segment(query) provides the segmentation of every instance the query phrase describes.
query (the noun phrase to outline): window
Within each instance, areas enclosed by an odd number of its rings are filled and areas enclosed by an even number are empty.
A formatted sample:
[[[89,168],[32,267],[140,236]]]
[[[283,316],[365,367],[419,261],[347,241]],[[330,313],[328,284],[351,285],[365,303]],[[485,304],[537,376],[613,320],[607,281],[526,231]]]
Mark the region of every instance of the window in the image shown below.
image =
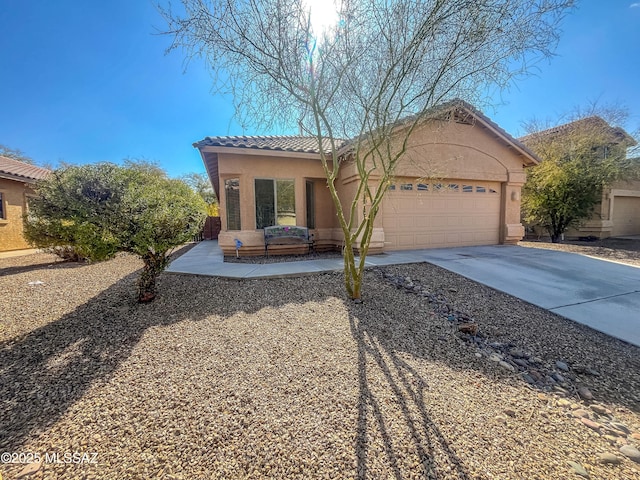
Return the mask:
[[[315,229],[315,206],[314,187],[314,183],[311,181],[306,181],[306,212],[307,228],[311,229]]]
[[[433,185],[434,190],[437,191],[441,190],[443,188],[443,184],[439,183],[437,183]]]
[[[227,214],[227,230],[241,230],[240,205],[240,198],[239,179],[237,178],[225,180],[226,216]]]
[[[409,183],[405,184],[401,184],[400,189],[406,191],[414,190],[413,189],[413,184]]]
[[[396,190],[396,186],[395,184],[391,184],[388,186],[388,190],[394,191]]]
[[[294,180],[255,179],[256,226],[258,230],[268,226],[281,225],[296,225],[295,202],[295,195]]]
[[[2,220],[6,219],[5,212],[4,200],[4,196],[2,192],[0,192],[0,220]]]
[[[462,191],[464,192],[462,193],[473,193],[473,186],[471,185],[463,185]]]
[[[459,184],[449,184],[448,187],[448,189],[452,191],[457,192],[459,191]]]
[[[496,194],[499,193],[495,190],[490,188],[489,191],[490,194]]]
[[[428,184],[420,183],[418,183],[417,186],[417,190],[422,191],[428,191]]]
[[[486,187],[482,186],[476,186],[476,193],[486,193]]]

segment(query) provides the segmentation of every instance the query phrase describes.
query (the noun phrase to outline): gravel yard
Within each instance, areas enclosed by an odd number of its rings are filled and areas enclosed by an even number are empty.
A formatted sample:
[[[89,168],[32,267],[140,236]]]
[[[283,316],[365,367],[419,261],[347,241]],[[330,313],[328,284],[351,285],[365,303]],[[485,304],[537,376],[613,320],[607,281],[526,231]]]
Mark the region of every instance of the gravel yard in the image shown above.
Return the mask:
[[[0,452],[25,452],[46,460],[29,479],[110,479],[311,478],[552,479],[579,478],[577,471],[594,479],[639,479],[640,457],[633,461],[640,443],[640,349],[428,264],[407,265],[367,271],[362,304],[345,300],[341,274],[319,274],[298,278],[240,281],[166,273],[160,278],[158,299],[147,305],[135,304],[135,279],[142,262],[126,254],[106,263],[91,265],[56,263],[53,256],[40,254],[0,260],[0,419]],[[3,480],[17,478],[26,465],[3,463],[0,468]],[[80,463],[65,463],[64,453],[89,453]],[[477,336],[461,332],[466,321],[478,326]]]

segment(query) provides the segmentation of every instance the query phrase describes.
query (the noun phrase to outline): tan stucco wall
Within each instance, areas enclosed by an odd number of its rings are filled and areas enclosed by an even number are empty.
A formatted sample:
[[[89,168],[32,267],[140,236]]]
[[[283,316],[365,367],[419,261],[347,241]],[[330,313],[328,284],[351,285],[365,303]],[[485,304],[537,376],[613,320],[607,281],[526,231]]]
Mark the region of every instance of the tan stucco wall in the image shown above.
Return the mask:
[[[26,207],[26,194],[34,195],[33,191],[28,185],[23,182],[0,178],[0,193],[2,193],[3,206],[5,213],[5,218],[0,220],[0,251],[6,251],[30,248],[30,245],[23,239],[23,228],[22,217]]]
[[[255,195],[255,178],[295,180],[295,196],[296,226],[306,226],[306,209],[305,184],[307,180],[313,181],[316,216],[316,229],[312,232],[320,244],[333,243],[333,234],[335,222],[335,209],[326,186],[326,181],[320,161],[316,159],[262,155],[219,153],[218,158],[218,165],[220,180],[220,212],[222,227],[218,240],[220,246],[227,255],[235,252],[235,238],[243,242],[242,253],[246,255],[260,255],[264,253],[264,239],[262,230],[256,230]],[[240,178],[241,231],[227,231],[226,198],[224,188],[224,179]]]

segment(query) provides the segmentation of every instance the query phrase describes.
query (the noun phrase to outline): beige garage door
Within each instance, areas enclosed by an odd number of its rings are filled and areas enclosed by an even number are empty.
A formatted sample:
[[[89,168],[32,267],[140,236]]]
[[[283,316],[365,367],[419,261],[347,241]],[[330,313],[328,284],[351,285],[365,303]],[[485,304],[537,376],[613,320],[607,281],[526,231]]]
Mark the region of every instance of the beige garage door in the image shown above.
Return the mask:
[[[440,182],[421,183],[410,179],[397,179],[387,193],[383,203],[383,225],[385,236],[385,249],[393,250],[481,245],[499,244],[500,212],[500,184],[496,182],[485,182],[448,180]]]
[[[613,221],[612,236],[629,235],[640,235],[640,197],[626,197],[614,196]]]

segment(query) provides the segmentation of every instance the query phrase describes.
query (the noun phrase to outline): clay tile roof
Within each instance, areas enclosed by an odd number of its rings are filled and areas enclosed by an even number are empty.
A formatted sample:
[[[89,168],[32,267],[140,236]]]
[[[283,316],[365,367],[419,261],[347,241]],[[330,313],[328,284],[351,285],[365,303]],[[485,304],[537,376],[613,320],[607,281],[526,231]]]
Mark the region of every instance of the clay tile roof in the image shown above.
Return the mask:
[[[217,136],[215,137],[207,137],[200,141],[193,144],[194,147],[200,149],[207,146],[241,148],[319,154],[316,137],[310,136]],[[467,114],[478,118],[483,122],[508,144],[514,147],[522,153],[526,159],[525,163],[529,165],[538,163],[539,159],[527,146],[518,141],[469,103],[459,99],[455,99],[448,102],[437,105],[422,113],[423,118],[436,118],[448,112],[467,110]],[[348,149],[356,140],[335,139],[337,151]],[[408,116],[396,122],[397,127],[415,120],[416,116]],[[330,139],[324,137],[323,144],[325,151],[331,151]]]
[[[632,146],[636,144],[635,140],[623,129],[618,127],[611,127],[605,120],[598,116],[590,116],[575,121],[560,125],[524,136],[518,139],[523,143],[552,137],[581,129],[604,129],[608,129],[615,140],[619,142],[625,142]]]
[[[306,153],[319,153],[316,137],[292,136],[217,136],[215,137],[207,137],[200,141],[193,144],[194,147],[199,148],[207,146],[213,146],[239,148],[259,149],[264,150]],[[326,138],[323,141],[323,145],[326,150],[330,150],[330,140]],[[336,140],[337,148],[344,144],[344,140]]]
[[[21,180],[31,182],[45,178],[50,172],[50,170],[2,156],[0,156],[0,176],[7,178],[12,178],[17,180]]]

